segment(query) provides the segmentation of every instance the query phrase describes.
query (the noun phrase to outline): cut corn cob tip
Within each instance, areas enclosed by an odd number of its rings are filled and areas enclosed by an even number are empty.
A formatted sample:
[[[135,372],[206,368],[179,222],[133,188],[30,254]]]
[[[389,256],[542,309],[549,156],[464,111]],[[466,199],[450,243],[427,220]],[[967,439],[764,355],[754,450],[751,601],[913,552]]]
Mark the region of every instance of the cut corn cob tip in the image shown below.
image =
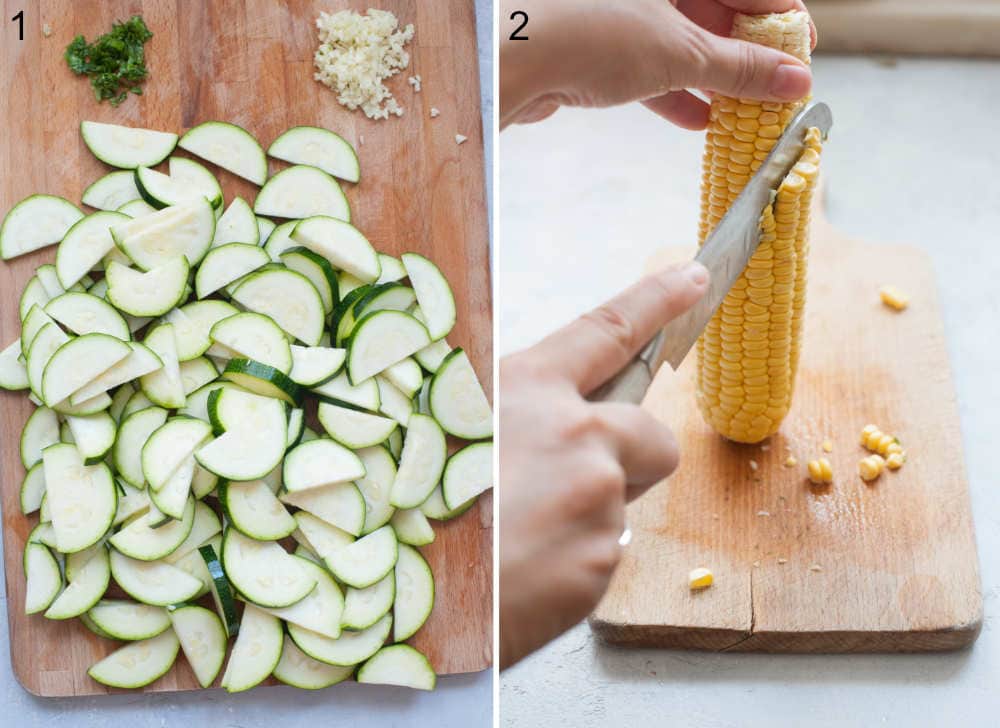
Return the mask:
[[[809,479],[813,484],[821,485],[831,483],[833,479],[832,466],[827,458],[820,458],[819,459],[810,461],[807,466]]]
[[[734,16],[732,35],[733,37],[779,49],[794,56],[805,63],[809,63],[811,55],[811,38],[808,13],[793,10],[787,12],[762,15],[746,15],[738,13]]]
[[[879,289],[880,298],[883,304],[897,311],[901,311],[907,308],[909,301],[909,296],[896,287],[889,285],[885,285]]]
[[[709,587],[713,584],[714,578],[713,574],[709,569],[700,567],[690,571],[688,577],[689,590],[701,590]]]

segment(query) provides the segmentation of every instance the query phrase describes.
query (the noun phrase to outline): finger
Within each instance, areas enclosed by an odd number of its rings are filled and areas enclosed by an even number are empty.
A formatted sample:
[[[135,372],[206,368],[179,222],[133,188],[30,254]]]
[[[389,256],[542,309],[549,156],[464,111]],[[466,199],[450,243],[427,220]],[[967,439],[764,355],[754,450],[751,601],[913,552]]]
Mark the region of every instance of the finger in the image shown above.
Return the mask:
[[[627,499],[631,500],[643,494],[648,488],[671,474],[679,464],[679,451],[676,439],[671,430],[647,411],[638,406],[619,403],[599,403],[591,405],[599,412],[598,416],[608,427],[619,460],[625,472],[627,487]]]
[[[648,99],[642,102],[645,106],[667,120],[682,128],[692,130],[702,130],[707,126],[709,117],[709,105],[688,91],[679,91]]]
[[[585,396],[614,375],[668,322],[691,307],[704,294],[708,284],[708,271],[700,264],[692,262],[684,266],[671,268],[646,277],[613,299],[542,340],[531,351],[545,369],[569,380]]]

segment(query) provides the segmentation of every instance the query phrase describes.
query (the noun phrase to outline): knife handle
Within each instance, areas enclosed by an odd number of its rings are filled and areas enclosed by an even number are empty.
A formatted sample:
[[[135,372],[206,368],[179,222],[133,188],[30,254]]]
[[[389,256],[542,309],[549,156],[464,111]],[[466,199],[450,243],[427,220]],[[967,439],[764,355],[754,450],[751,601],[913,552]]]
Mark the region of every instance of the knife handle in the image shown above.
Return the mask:
[[[615,402],[637,404],[641,402],[651,382],[651,374],[645,362],[638,358],[632,360],[620,371],[588,396],[587,399],[592,402]]]

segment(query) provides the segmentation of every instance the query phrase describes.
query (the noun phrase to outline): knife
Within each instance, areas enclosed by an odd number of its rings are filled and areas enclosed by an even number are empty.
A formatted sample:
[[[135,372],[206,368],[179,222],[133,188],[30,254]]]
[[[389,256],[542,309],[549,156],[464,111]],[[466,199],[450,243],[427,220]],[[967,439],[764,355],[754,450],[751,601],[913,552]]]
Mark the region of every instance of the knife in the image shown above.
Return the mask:
[[[648,389],[660,362],[666,360],[676,371],[758,248],[761,233],[759,221],[766,206],[771,203],[775,192],[803,152],[805,132],[810,128],[817,127],[825,141],[833,122],[831,109],[825,103],[815,102],[807,105],[793,118],[767,157],[697,253],[695,260],[703,264],[710,273],[709,290],[692,308],[666,325],[623,369],[589,396],[589,401],[607,401],[639,403]]]

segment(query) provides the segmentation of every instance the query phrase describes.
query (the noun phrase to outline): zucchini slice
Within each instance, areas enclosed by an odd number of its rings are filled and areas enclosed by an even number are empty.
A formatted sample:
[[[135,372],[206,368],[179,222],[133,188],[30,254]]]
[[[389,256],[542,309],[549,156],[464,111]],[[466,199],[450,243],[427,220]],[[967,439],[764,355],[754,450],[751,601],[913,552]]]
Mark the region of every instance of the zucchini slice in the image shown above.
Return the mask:
[[[388,523],[395,510],[389,500],[391,491],[397,472],[396,463],[388,450],[380,445],[357,450],[357,454],[366,468],[366,475],[355,482],[365,501],[365,520],[362,534],[367,534]]]
[[[125,169],[134,169],[141,166],[154,166],[166,159],[176,146],[178,138],[176,134],[166,132],[88,121],[82,121],[80,128],[82,137],[86,145],[96,158],[114,167]]]
[[[446,432],[464,439],[477,440],[493,436],[493,416],[492,409],[468,357],[462,349],[458,348],[452,351],[441,364],[431,382],[428,401],[430,412]]]
[[[381,268],[381,273],[376,283],[380,284],[382,283],[399,281],[407,277],[406,269],[398,258],[379,252],[379,257]]]
[[[410,646],[398,644],[383,648],[358,669],[357,679],[358,683],[366,683],[399,686],[431,691],[436,687],[436,675],[426,656]]]
[[[112,226],[111,231],[116,245],[142,270],[149,270],[160,266],[176,257],[183,255],[190,265],[197,265],[208,251],[214,236],[216,220],[210,203],[203,198],[194,201],[162,209],[154,213]]]
[[[394,512],[390,522],[400,543],[412,546],[423,546],[432,543],[435,538],[434,530],[427,518],[419,508],[399,509]]]
[[[329,381],[341,370],[346,359],[346,350],[320,346],[306,347],[291,344],[290,349],[292,364],[289,376],[296,383],[305,387],[314,387]]]
[[[151,514],[147,513],[126,525],[109,539],[112,546],[126,556],[142,561],[157,561],[175,552],[187,538],[193,529],[195,514],[195,500],[189,497],[180,520],[172,519],[164,525],[156,527]]]
[[[406,358],[388,368],[382,372],[382,376],[400,391],[407,399],[412,399],[419,391],[423,383],[423,374],[420,367],[414,359]]]
[[[266,252],[255,245],[234,242],[212,248],[203,260],[197,271],[195,279],[196,296],[201,299],[221,289],[268,264],[271,260]]]
[[[375,377],[380,393],[380,412],[395,420],[404,428],[408,427],[410,417],[417,409],[415,401],[407,396],[380,374]]]
[[[214,248],[230,243],[243,243],[258,246],[260,233],[254,213],[246,201],[240,197],[235,197],[226,210],[218,220],[212,246]]]
[[[490,441],[471,444],[453,454],[447,462],[442,479],[442,493],[446,506],[452,510],[462,507],[493,486],[493,443]]]
[[[239,692],[252,688],[265,680],[274,670],[280,659],[284,637],[281,621],[277,618],[251,604],[247,604],[244,610],[238,635],[220,684],[229,692]]]
[[[161,368],[140,377],[140,386],[149,399],[160,406],[169,409],[175,409],[185,406],[186,396],[180,371],[174,327],[171,323],[164,323],[152,329],[145,337],[144,343],[162,362]]]
[[[123,688],[139,688],[150,684],[168,672],[176,659],[179,648],[178,638],[172,629],[168,629],[149,639],[130,643],[112,653],[88,669],[88,675],[96,681],[107,686]]]
[[[205,198],[213,208],[218,206],[219,200],[202,196],[199,188],[189,186],[167,175],[147,167],[139,167],[134,171],[135,185],[143,200],[156,209],[193,202]]]
[[[19,449],[22,464],[26,470],[41,462],[43,457],[43,451],[49,446],[60,442],[59,422],[56,414],[52,409],[42,406],[33,411],[27,420],[21,434]]]
[[[291,606],[305,598],[316,586],[316,579],[303,565],[301,560],[289,555],[278,543],[271,541],[258,541],[244,535],[235,529],[227,529],[223,537],[222,554],[222,564],[227,577],[238,592],[257,605],[274,608]]]
[[[280,256],[282,263],[288,268],[302,274],[314,285],[322,300],[325,312],[329,314],[339,300],[339,286],[336,273],[328,260],[304,247],[297,247],[284,251]]]
[[[353,406],[372,411],[378,411],[381,402],[378,385],[373,378],[355,385],[350,382],[346,372],[342,372],[327,382],[313,388],[312,392],[322,400],[333,404]]]
[[[288,417],[288,424],[286,442],[286,452],[299,444],[305,429],[305,411],[299,407],[291,410]]]
[[[221,209],[223,201],[223,191],[216,178],[210,171],[198,162],[182,157],[173,156],[168,160],[169,176],[184,187],[198,192],[204,197],[210,201],[212,205],[217,211]]]
[[[412,316],[402,311],[382,310],[366,315],[356,324],[348,342],[347,369],[351,382],[355,384],[362,382],[415,353],[429,344],[431,340],[426,327]]]
[[[45,306],[46,314],[76,335],[83,335],[91,333],[103,333],[127,341],[132,338],[126,321],[114,307],[105,300],[89,293],[67,292],[49,301]]]
[[[219,543],[210,543],[199,547],[198,551],[205,564],[211,580],[211,590],[216,607],[229,636],[235,636],[239,631],[240,626],[236,616],[236,608],[234,590],[219,559],[218,554],[222,552],[221,538]]]
[[[287,423],[284,404],[277,400],[233,389],[225,388],[215,400],[215,414],[210,414],[212,420],[220,422],[226,430],[223,434],[197,450],[195,455],[200,465],[223,479],[246,481],[262,478],[273,470],[281,461],[284,455],[287,436]]]
[[[209,334],[213,326],[220,320],[239,313],[239,309],[224,301],[206,300],[193,302],[170,312],[165,316],[165,320],[174,324],[178,350],[178,357],[181,362],[188,361],[204,355],[212,343]]]
[[[134,341],[124,342],[130,353],[84,385],[75,390],[70,399],[71,404],[76,405],[105,393],[113,388],[161,368],[164,364],[154,352],[143,344]],[[50,367],[56,367],[58,353],[46,368],[46,378]],[[97,334],[91,334],[75,340],[79,341],[90,336],[102,336]]]
[[[129,345],[121,340],[105,334],[93,333],[71,339],[60,346],[45,365],[41,385],[42,398],[49,407],[74,395],[77,404],[106,391],[107,387],[85,394],[92,389],[91,384],[112,367],[126,358],[133,352]],[[32,345],[37,345],[42,334],[40,333]],[[76,398],[76,392],[87,395]]]
[[[60,285],[65,289],[69,289],[77,283],[105,257],[115,246],[110,231],[112,226],[128,220],[128,216],[116,212],[100,211],[87,216],[79,220],[67,231],[60,244],[56,256],[56,272]]]
[[[292,606],[281,608],[261,608],[265,611],[285,621],[334,639],[341,635],[341,619],[344,607],[344,596],[335,581],[323,567],[307,559],[293,556],[299,563],[317,582],[317,587],[303,599]]]
[[[126,641],[136,641],[149,639],[167,630],[171,626],[166,609],[125,600],[101,600],[87,612],[87,618],[101,631],[110,638]]]
[[[283,482],[288,492],[293,493],[333,484],[357,480],[365,475],[365,469],[360,459],[353,451],[330,439],[320,438],[300,445],[289,451],[284,460],[283,469]]]
[[[142,467],[142,449],[152,433],[160,428],[166,421],[168,413],[166,409],[154,406],[139,410],[123,417],[114,446],[112,459],[115,469],[121,478],[136,488],[145,488],[146,482]]]
[[[450,520],[461,515],[471,508],[476,502],[476,500],[470,500],[453,509],[449,509],[443,498],[442,488],[439,484],[427,499],[420,507],[425,516],[432,519],[442,521]]]
[[[330,524],[355,536],[360,535],[364,527],[365,517],[365,501],[355,483],[339,483],[294,493],[283,493],[279,497],[282,502],[300,508]]]
[[[396,579],[394,573],[389,573],[376,583],[362,589],[348,587],[345,598],[345,605],[342,617],[342,628],[356,631],[367,629],[384,617],[392,608],[396,592]]]
[[[149,511],[149,498],[147,492],[136,488],[119,479],[117,484],[119,491],[117,507],[113,525],[117,526],[140,516]]]
[[[117,433],[117,424],[111,416],[105,410],[91,415],[79,416],[66,415],[66,422],[72,434],[73,441],[84,460],[85,464],[89,465],[102,461],[111,449],[115,441]]]
[[[44,307],[51,297],[46,292],[43,285],[36,275],[29,279],[24,288],[19,299],[19,317],[22,322],[25,321],[30,311],[36,306],[40,309]],[[27,337],[21,337],[27,341]],[[24,347],[27,348],[27,342]]]
[[[456,311],[454,296],[446,278],[435,264],[423,256],[415,253],[408,253],[400,256],[414,290],[432,340],[441,339],[449,333],[455,325]]]
[[[107,299],[119,310],[131,315],[141,317],[153,317],[163,315],[184,300],[190,267],[186,258],[181,255],[145,272],[140,272],[113,262],[109,266],[106,273],[108,284]]]
[[[189,417],[177,416],[169,419],[161,426],[149,435],[141,450],[141,460],[143,475],[152,490],[161,490],[179,468],[212,434],[210,425],[204,421]]]
[[[46,486],[46,500],[50,507],[59,551],[65,554],[81,551],[91,546],[101,539],[112,525],[117,509],[117,491],[109,468],[103,463],[85,465],[82,457],[73,444],[55,444],[46,448],[43,454],[44,471]]]
[[[12,208],[7,214],[0,226],[0,257],[6,260],[29,253],[60,241],[72,226],[84,216],[76,206],[63,198],[51,195],[38,194],[27,197]]]
[[[351,534],[326,522],[306,511],[300,510],[294,516],[298,529],[298,537],[305,541],[305,545],[320,558],[321,558],[338,549],[353,543],[355,539]]]
[[[360,178],[360,166],[358,157],[354,149],[345,139],[329,130],[313,126],[296,126],[287,130],[274,140],[267,151],[267,155],[295,164],[315,166],[330,175],[349,182],[358,182]]]
[[[40,508],[42,500],[45,494],[45,485],[43,463],[40,461],[33,464],[27,471],[22,483],[19,493],[19,500],[22,513],[27,515],[36,511]]]
[[[417,549],[405,544],[400,544],[398,558],[395,565],[396,595],[393,610],[393,640],[398,643],[407,640],[421,628],[432,611],[435,597],[434,579],[430,568]]]
[[[104,545],[98,544],[84,551],[67,555],[66,568],[66,576],[70,584],[52,603],[45,613],[46,618],[58,620],[73,618],[85,613],[97,604],[106,591],[110,582],[110,569],[108,552]]]
[[[115,210],[133,219],[141,217],[157,212],[156,208],[152,206],[141,198],[127,202]],[[116,248],[112,250],[110,255],[115,256],[112,258],[124,263],[126,261],[119,258],[128,258]],[[130,172],[124,172],[132,178],[134,183],[134,175]]]
[[[391,630],[392,616],[387,614],[363,631],[344,631],[338,639],[332,639],[293,624],[288,625],[289,636],[304,653],[312,658],[331,665],[352,666],[364,661],[377,652],[385,642]]]
[[[324,429],[334,441],[353,449],[364,448],[378,444],[386,440],[399,424],[394,420],[354,409],[324,402],[318,404],[318,418]]]
[[[12,391],[28,389],[29,385],[27,369],[25,365],[21,360],[22,355],[21,346],[21,339],[17,339],[0,353],[0,388]]]
[[[182,519],[185,513],[185,509],[189,500],[194,472],[196,465],[193,455],[189,455],[178,467],[163,486],[159,490],[150,488],[148,492],[150,500],[150,510],[159,512],[164,517],[171,519]]]
[[[231,482],[222,480],[218,486],[218,496],[229,523],[245,535],[258,540],[279,540],[290,535],[296,528],[296,522],[269,488],[260,480],[241,482]]]
[[[62,574],[58,563],[48,547],[39,542],[29,541],[25,547],[23,557],[23,567],[26,579],[25,592],[25,614],[33,614],[47,610],[56,598],[63,586]]]
[[[206,688],[211,686],[222,667],[228,646],[228,638],[221,621],[215,613],[203,607],[195,605],[168,608],[169,619],[183,651],[201,687]]]
[[[254,137],[241,127],[226,122],[210,121],[198,125],[187,132],[178,142],[178,146],[234,174],[259,185],[264,185],[268,172],[267,161],[263,150]]]
[[[364,235],[356,228],[344,219],[337,216],[325,216],[321,213],[302,220],[295,227],[291,237],[294,241],[328,260],[335,268],[348,272],[366,283],[371,283],[377,280],[381,272],[381,265],[377,253]]]
[[[131,558],[116,550],[112,550],[110,556],[112,575],[115,581],[125,592],[138,601],[155,606],[165,606],[186,601],[192,598],[201,591],[203,585],[201,581],[182,570],[163,561],[144,561]]]
[[[179,371],[185,396],[189,395],[217,378],[219,373],[214,364],[208,359],[204,357],[198,357],[179,363]]]
[[[347,221],[352,219],[349,204],[341,188],[335,179],[316,167],[297,165],[285,169],[275,175],[261,188],[254,202],[254,214],[280,218],[299,219],[323,215]]]
[[[325,313],[321,299],[315,288],[305,276],[291,270],[278,268],[251,273],[233,292],[232,299],[249,310],[269,316],[283,331],[310,346],[318,345],[324,329]]]
[[[67,292],[59,281],[58,274],[53,264],[43,264],[37,268],[35,274],[41,282],[46,292],[50,298],[60,295]]]
[[[269,366],[287,375],[291,371],[293,360],[287,339],[282,329],[267,316],[257,313],[248,312],[234,315],[220,321],[213,326],[210,332],[210,338],[215,342],[229,348],[241,356]]]
[[[284,639],[281,656],[273,672],[274,677],[284,683],[301,689],[316,690],[329,687],[350,678],[354,671],[354,666],[336,666],[323,663],[310,657],[300,650],[292,639]]]
[[[175,565],[185,557],[196,552],[199,547],[208,542],[222,531],[222,526],[219,518],[209,506],[197,500],[194,504],[193,521],[190,532],[181,544],[171,553],[164,558],[166,562]],[[200,555],[197,560],[202,561]]]
[[[382,579],[396,564],[398,552],[398,543],[393,529],[387,525],[378,529],[350,544],[334,551],[324,558],[326,565],[340,582],[356,588],[363,588],[371,585]]]
[[[26,368],[31,392],[38,400],[42,390],[44,370],[54,354],[62,345],[69,341],[69,337],[54,323],[47,323],[32,337],[30,346],[26,355]]]
[[[280,255],[286,250],[299,246],[296,242],[292,240],[291,235],[299,220],[293,219],[276,226],[269,236],[264,248],[265,252],[267,252],[272,262],[277,263],[281,263]]]
[[[257,216],[256,218],[258,226],[259,238],[259,245],[264,247],[270,236],[277,226],[274,222],[264,217]]]
[[[87,187],[82,196],[82,203],[96,209],[108,211],[117,211],[124,205],[129,202],[140,199],[140,193],[136,186],[133,171],[121,170],[108,173]]]
[[[425,415],[413,414],[410,419],[397,474],[392,487],[390,499],[391,503],[398,508],[414,508],[420,506],[428,497],[440,481],[447,457],[447,445],[444,432],[434,419]]]

